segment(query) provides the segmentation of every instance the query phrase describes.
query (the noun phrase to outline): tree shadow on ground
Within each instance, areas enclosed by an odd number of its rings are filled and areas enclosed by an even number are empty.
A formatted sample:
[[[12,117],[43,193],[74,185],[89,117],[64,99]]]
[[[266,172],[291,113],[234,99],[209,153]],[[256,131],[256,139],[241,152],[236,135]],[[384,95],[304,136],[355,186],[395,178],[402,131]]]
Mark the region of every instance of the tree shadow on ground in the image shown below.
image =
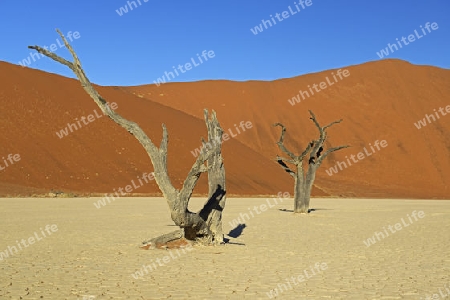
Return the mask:
[[[238,224],[234,229],[230,230],[230,231],[227,235],[232,238],[236,238],[242,235],[243,230],[248,226],[245,224]],[[244,245],[245,247],[245,244],[241,243],[230,242],[230,239],[224,238],[224,242],[227,244]]]
[[[242,235],[243,230],[248,226],[244,223],[245,224],[238,224],[235,229],[230,230],[230,231],[227,235],[233,238],[236,238]]]
[[[224,237],[224,244],[237,245],[244,246],[246,245],[242,243],[232,242],[230,240],[230,239]]]

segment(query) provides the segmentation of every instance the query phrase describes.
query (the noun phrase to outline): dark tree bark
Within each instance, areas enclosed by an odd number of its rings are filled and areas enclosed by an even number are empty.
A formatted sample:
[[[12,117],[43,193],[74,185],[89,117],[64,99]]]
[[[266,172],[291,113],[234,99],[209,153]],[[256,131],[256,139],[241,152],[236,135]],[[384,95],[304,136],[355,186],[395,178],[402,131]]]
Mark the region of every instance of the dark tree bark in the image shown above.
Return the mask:
[[[70,62],[45,49],[38,46],[32,46],[28,47],[70,68],[76,75],[84,89],[102,111],[106,115],[134,136],[145,149],[153,165],[155,180],[168,204],[171,214],[171,219],[181,229],[144,242],[142,248],[165,248],[170,242],[173,246],[178,240],[180,245],[199,241],[210,244],[219,244],[223,242],[222,225],[221,219],[226,200],[225,173],[221,151],[222,137],[223,131],[213,110],[211,118],[208,117],[208,112],[205,108],[205,120],[208,131],[208,138],[211,144],[210,149],[204,149],[193,164],[180,191],[172,185],[167,169],[167,158],[168,136],[166,126],[162,124],[163,133],[162,140],[158,148],[137,124],[122,117],[108,106],[106,102],[95,89],[88,79],[74,50],[59,30],[57,30],[67,48],[70,52],[74,61]],[[203,172],[208,172],[209,190],[208,200],[199,212],[195,213],[188,210],[188,204],[198,179]]]
[[[311,119],[319,131],[319,138],[310,142],[304,151],[299,155],[295,155],[284,146],[284,137],[286,129],[284,125],[280,123],[277,123],[272,126],[280,126],[282,129],[280,138],[277,144],[281,151],[288,156],[288,158],[277,156],[276,159],[277,163],[289,174],[294,178],[294,213],[308,213],[309,209],[310,197],[312,188],[317,170],[327,156],[331,153],[338,150],[349,147],[348,145],[331,148],[324,152],[324,146],[327,136],[326,130],[333,125],[341,122],[343,120],[335,121],[323,127],[321,127],[312,111],[310,110]],[[286,163],[296,166],[293,171]]]

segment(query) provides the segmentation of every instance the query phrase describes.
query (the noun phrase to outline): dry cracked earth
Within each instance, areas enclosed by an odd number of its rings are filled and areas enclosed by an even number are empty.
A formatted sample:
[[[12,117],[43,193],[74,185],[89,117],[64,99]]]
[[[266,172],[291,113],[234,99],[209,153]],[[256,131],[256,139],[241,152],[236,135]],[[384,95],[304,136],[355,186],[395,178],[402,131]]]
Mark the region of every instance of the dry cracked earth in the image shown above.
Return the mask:
[[[450,201],[419,200],[312,199],[310,206],[316,210],[307,215],[298,216],[288,211],[293,208],[292,198],[264,211],[253,209],[268,202],[263,198],[229,198],[224,213],[224,229],[231,243],[215,247],[197,247],[181,250],[140,250],[138,246],[141,241],[175,229],[165,200],[161,198],[121,198],[99,209],[92,204],[101,198],[63,199],[32,199],[0,199],[0,225],[2,236],[0,243],[0,299],[260,299],[403,299],[426,299],[434,295],[440,299],[450,291]],[[204,199],[196,198],[191,201],[191,210],[200,208]],[[57,231],[45,235],[45,225],[57,225]],[[18,247],[22,239],[27,240],[35,236],[34,244]],[[237,229],[233,222],[237,217],[245,218]],[[371,237],[375,243],[365,245]]]

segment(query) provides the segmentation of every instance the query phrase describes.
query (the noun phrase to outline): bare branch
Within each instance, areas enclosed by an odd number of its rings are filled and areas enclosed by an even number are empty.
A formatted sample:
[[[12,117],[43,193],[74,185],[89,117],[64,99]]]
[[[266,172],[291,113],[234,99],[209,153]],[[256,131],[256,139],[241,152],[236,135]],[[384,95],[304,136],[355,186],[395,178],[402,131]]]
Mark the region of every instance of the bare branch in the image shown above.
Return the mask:
[[[155,170],[155,179],[163,194],[167,201],[172,211],[176,205],[176,201],[179,191],[172,186],[167,171],[167,158],[168,134],[166,126],[163,123],[163,136],[159,149],[155,145],[140,127],[135,123],[124,118],[110,108],[105,101],[96,90],[85,74],[81,66],[81,62],[73,49],[61,32],[57,30],[65,45],[73,57],[74,62],[70,62],[47,50],[38,46],[29,46],[28,48],[33,49],[42,54],[70,68],[75,74],[79,80],[83,88],[99,107],[102,112],[133,135],[137,139],[147,152],[151,160]],[[191,169],[183,187],[183,194],[191,194],[193,191],[189,191],[197,181],[200,174],[206,170],[202,166],[207,157],[200,155],[194,163]]]
[[[345,148],[349,148],[351,146],[349,145],[342,145],[344,146],[340,146],[328,149],[317,161],[316,164],[319,165],[320,165],[325,158],[331,153]]]
[[[207,142],[201,137],[203,147],[196,161],[192,167],[188,175],[183,184],[183,187],[180,193],[182,199],[188,199],[184,201],[187,201],[188,201],[198,180],[202,172],[206,172],[212,167],[208,162],[208,167],[204,165],[204,162],[212,158],[218,153],[220,154],[221,147],[214,138],[214,134],[218,133],[221,139],[223,131],[218,122],[215,111],[212,111],[210,123],[209,118],[208,110],[205,108],[204,113],[205,121],[208,132],[208,142]],[[205,150],[207,149],[206,144],[208,143],[211,145],[210,151]],[[213,132],[214,128],[217,132]]]
[[[295,155],[284,146],[284,136],[286,129],[284,125],[280,123],[276,123],[272,125],[275,126],[273,127],[279,126],[282,128],[281,135],[279,140],[277,143],[279,149],[289,156],[292,160],[296,160],[297,158]]]
[[[327,129],[333,125],[342,122],[343,120],[341,119],[337,121],[334,121],[327,125],[323,127],[321,127],[314,114],[310,109],[309,111],[312,117],[310,118],[314,123],[319,131],[319,139],[315,141],[315,145],[310,155],[309,163],[313,162],[320,157],[320,152],[322,152],[324,143],[327,137],[327,134],[326,129]],[[326,152],[327,156],[330,152]],[[314,162],[318,163],[318,161]]]
[[[76,71],[72,62],[70,62],[65,59],[61,57],[60,57],[52,52],[49,51],[36,45],[37,46],[28,46],[29,49],[31,49],[35,50],[40,53],[62,64],[67,66],[68,67],[75,73],[76,73]]]
[[[320,125],[317,120],[314,114],[310,109],[309,112],[311,116],[310,118],[319,130],[319,139],[315,141],[315,143],[311,153],[310,154],[310,160],[315,157],[317,152],[320,147],[322,147],[324,142],[326,138],[326,134],[324,130]]]
[[[343,120],[344,119],[341,119],[337,121],[334,121],[322,128],[325,130],[335,124],[341,123]]]
[[[292,176],[295,177],[296,173],[289,168],[284,162],[284,159],[278,156],[277,156],[276,160],[279,165],[288,173]]]
[[[178,229],[178,230],[163,235],[156,238],[153,238],[149,240],[143,241],[141,246],[140,247],[145,249],[149,249],[164,248],[167,243],[176,240],[183,238],[184,233],[182,229]]]
[[[314,114],[310,109],[309,112],[311,116],[310,118],[314,123],[319,130],[320,132],[322,129],[322,127],[321,127],[316,119],[316,118]]]
[[[298,160],[301,161],[302,161],[305,156],[307,155],[314,145],[316,141],[311,141],[313,142],[309,143],[307,147],[304,151],[299,157]]]
[[[200,154],[195,162],[192,166],[183,184],[183,186],[180,192],[181,200],[186,202],[186,208],[193,191],[193,190],[201,174],[209,170],[203,163],[212,155],[212,151],[208,151],[210,152]]]
[[[296,165],[298,162],[299,161],[295,160],[288,159],[284,157],[278,156],[278,154],[276,159],[278,160],[279,159],[283,161],[284,162]]]
[[[161,143],[159,149],[161,153],[167,153],[168,147],[168,132],[166,127],[165,124],[162,124],[163,131],[163,135]]]

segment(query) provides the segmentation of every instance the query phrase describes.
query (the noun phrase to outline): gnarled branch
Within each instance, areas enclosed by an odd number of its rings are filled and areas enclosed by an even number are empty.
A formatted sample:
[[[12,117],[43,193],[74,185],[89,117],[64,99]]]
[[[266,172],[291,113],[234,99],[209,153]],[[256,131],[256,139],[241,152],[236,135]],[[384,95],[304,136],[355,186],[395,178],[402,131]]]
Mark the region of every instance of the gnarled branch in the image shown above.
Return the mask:
[[[94,101],[102,111],[106,115],[133,135],[145,149],[151,160],[154,167],[155,180],[167,201],[172,213],[172,218],[177,225],[181,227],[190,226],[200,226],[205,222],[197,215],[192,213],[187,210],[187,203],[191,195],[200,174],[207,170],[203,163],[208,159],[208,155],[199,155],[193,165],[185,181],[181,192],[176,189],[172,184],[169,177],[167,169],[167,158],[168,134],[166,126],[163,123],[163,136],[159,149],[137,124],[124,118],[110,108],[105,100],[95,89],[87,77],[75,52],[62,33],[57,28],[57,31],[73,58],[73,63],[39,46],[29,46],[28,48],[33,49],[42,54],[70,68],[76,75],[85,91]]]
[[[282,151],[289,156],[292,160],[296,160],[297,157],[290,151],[284,146],[284,136],[286,129],[284,125],[280,123],[276,123],[272,125],[275,126],[273,127],[279,126],[282,128],[281,135],[279,140],[277,143],[277,144],[281,151]]]
[[[317,166],[321,166],[320,165],[327,156],[331,153],[345,148],[349,148],[351,146],[349,145],[342,145],[344,146],[340,146],[328,149],[316,162]]]
[[[288,173],[292,176],[293,176],[294,178],[296,173],[289,168],[285,163],[284,161],[290,162],[293,163],[295,162],[291,161],[290,161],[284,158],[277,156],[276,160],[279,165]]]

